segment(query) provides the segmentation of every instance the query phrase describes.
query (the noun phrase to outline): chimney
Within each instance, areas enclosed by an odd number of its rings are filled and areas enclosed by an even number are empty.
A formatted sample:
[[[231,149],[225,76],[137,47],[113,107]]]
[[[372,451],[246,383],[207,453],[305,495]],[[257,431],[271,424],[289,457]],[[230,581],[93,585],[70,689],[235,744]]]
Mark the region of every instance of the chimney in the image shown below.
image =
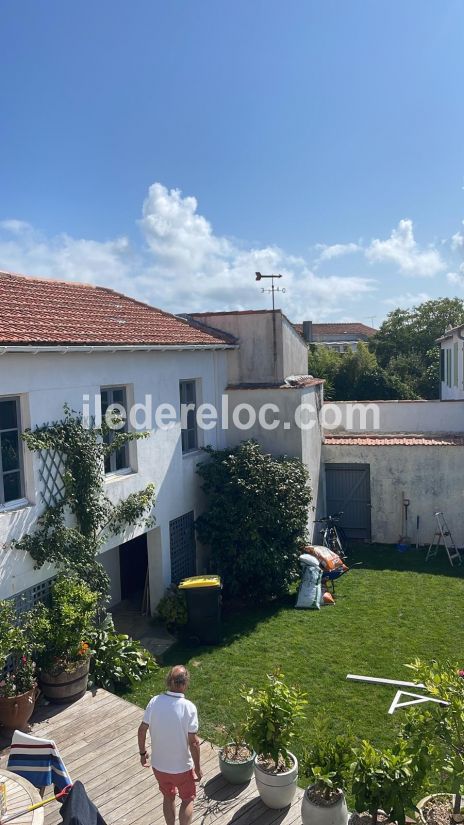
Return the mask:
[[[302,327],[303,331],[303,336],[304,340],[308,343],[311,343],[313,339],[312,328],[312,321],[303,321]]]

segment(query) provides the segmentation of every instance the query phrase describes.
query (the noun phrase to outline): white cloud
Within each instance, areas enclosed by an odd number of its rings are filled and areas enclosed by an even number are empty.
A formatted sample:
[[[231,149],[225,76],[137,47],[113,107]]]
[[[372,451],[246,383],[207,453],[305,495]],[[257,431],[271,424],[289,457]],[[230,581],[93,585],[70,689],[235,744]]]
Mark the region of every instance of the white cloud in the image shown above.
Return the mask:
[[[315,248],[319,250],[319,254],[317,259],[317,263],[329,260],[358,252],[362,250],[362,246],[357,243],[352,242],[343,244],[341,243],[331,245],[317,244]]]
[[[384,299],[383,303],[394,308],[400,307],[405,308],[416,306],[426,301],[431,300],[432,296],[425,292],[414,293],[409,292],[402,294],[395,297]]]
[[[455,251],[463,248],[464,246],[464,235],[460,232],[456,232],[451,238],[451,248]]]
[[[413,276],[432,277],[444,270],[445,264],[437,250],[431,247],[424,250],[420,248],[415,240],[413,230],[413,222],[408,219],[402,219],[387,240],[374,239],[366,250],[366,258],[372,262],[390,262],[397,265],[401,272]]]
[[[461,289],[464,289],[464,265],[461,265],[458,272],[448,272],[446,277],[448,282],[452,285]]]
[[[255,271],[282,273],[283,277],[278,283],[286,292],[279,292],[277,304],[293,320],[300,320],[304,317],[332,317],[338,313],[345,314],[349,303],[355,305],[357,300],[377,288],[374,280],[362,277],[318,276],[304,259],[290,255],[277,246],[246,247],[223,236],[216,235],[209,221],[199,213],[196,198],[183,196],[178,189],[169,190],[159,182],[150,187],[144,203],[140,223],[144,243],[135,249],[125,237],[104,241],[75,238],[68,234],[48,237],[21,221],[11,220],[0,223],[0,268],[47,277],[85,281],[109,287],[173,312],[270,307],[270,295],[261,292],[254,275]]]

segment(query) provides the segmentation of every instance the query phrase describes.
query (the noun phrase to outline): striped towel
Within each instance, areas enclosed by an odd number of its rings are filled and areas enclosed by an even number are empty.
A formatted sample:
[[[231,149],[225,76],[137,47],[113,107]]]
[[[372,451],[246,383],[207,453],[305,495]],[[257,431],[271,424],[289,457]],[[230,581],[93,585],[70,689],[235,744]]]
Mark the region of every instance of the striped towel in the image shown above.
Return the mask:
[[[41,788],[52,784],[60,790],[72,783],[54,740],[36,738],[15,729],[12,741],[7,768],[30,781],[36,787]]]

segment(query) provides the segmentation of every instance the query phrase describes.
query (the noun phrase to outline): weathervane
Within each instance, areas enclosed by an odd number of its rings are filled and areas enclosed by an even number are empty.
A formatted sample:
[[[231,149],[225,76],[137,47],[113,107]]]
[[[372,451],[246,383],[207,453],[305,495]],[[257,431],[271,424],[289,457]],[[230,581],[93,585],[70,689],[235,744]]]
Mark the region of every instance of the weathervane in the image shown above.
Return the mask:
[[[274,279],[278,278],[282,278],[281,274],[262,275],[259,271],[255,273],[256,279],[257,282],[264,278],[271,278],[271,287],[266,289],[265,287],[261,287],[261,293],[271,293],[272,297],[272,311],[275,312],[275,292],[280,292],[285,293],[287,289],[274,286]]]

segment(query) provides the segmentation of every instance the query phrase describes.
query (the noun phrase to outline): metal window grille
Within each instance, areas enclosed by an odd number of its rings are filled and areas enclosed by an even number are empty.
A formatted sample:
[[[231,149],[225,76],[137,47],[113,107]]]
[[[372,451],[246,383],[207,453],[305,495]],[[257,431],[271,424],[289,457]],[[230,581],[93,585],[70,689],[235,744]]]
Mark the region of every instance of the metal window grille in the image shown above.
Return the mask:
[[[177,585],[184,578],[195,575],[196,571],[196,550],[194,526],[194,513],[191,511],[171,521],[169,526],[170,530],[171,581]]]
[[[10,598],[14,605],[16,613],[18,617],[23,613],[34,607],[40,602],[46,601],[50,593],[51,586],[56,577],[52,577],[48,579],[30,587]],[[15,661],[13,656],[9,656],[6,661],[5,666],[0,672],[3,676],[7,673],[12,672],[15,666]]]

